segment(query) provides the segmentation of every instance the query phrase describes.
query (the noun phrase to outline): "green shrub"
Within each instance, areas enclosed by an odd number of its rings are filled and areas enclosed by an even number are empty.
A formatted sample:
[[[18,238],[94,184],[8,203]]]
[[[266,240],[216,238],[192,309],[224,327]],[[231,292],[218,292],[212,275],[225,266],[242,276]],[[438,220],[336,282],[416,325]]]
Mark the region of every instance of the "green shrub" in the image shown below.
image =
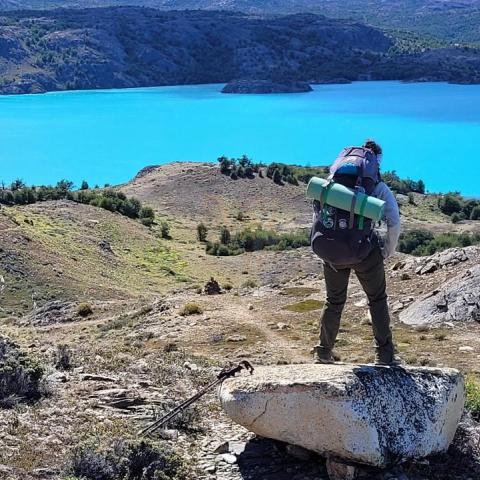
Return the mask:
[[[425,192],[425,185],[423,180],[416,181],[409,179],[402,179],[397,175],[396,171],[387,171],[382,173],[382,180],[393,190],[397,193],[403,194],[407,194],[413,192],[424,194]]]
[[[242,288],[256,288],[258,285],[256,281],[252,279],[249,279],[242,283]]]
[[[93,314],[93,310],[90,304],[86,303],[82,303],[78,305],[77,310],[77,314],[82,317],[87,317]]]
[[[472,220],[480,220],[480,206],[475,206],[472,210],[470,216],[468,217]]]
[[[203,223],[201,223],[197,225],[197,239],[201,242],[205,242],[207,238],[208,229],[207,228]]]
[[[472,415],[475,420],[480,421],[480,381],[473,376],[467,376],[466,381],[466,408]]]
[[[199,314],[203,313],[203,309],[197,304],[193,302],[192,302],[185,304],[179,312],[180,316],[186,316]]]
[[[441,197],[440,197],[438,201],[438,205],[441,211],[445,214],[450,216],[454,213],[458,213],[462,211],[463,205],[464,207],[463,201],[459,195],[455,194],[447,194]]]
[[[463,220],[465,220],[465,214],[464,216],[463,212],[457,213],[459,212],[456,212],[452,214],[451,219],[452,223],[457,223]]]
[[[464,234],[449,233],[441,234],[434,236],[431,232],[423,230],[412,230],[401,235],[399,243],[399,250],[404,253],[408,253],[419,256],[431,255],[435,253],[449,248],[460,247],[464,247],[480,243],[480,234]]]
[[[68,345],[61,344],[63,345],[58,345],[54,355],[54,364],[56,369],[66,371],[73,369],[71,350]]]
[[[220,232],[220,242],[224,245],[226,245],[230,243],[231,239],[231,235],[229,230],[226,226],[222,226]]]
[[[42,391],[41,381],[44,374],[44,369],[39,363],[33,360],[20,350],[19,346],[7,338],[0,336],[0,407],[8,408],[12,407],[19,401],[30,401],[39,399],[43,392]]]
[[[207,242],[206,249],[207,254],[221,256],[238,255],[247,252],[251,252],[266,249],[280,251],[290,249],[298,248],[310,245],[309,233],[305,230],[301,230],[296,232],[278,233],[260,228],[255,230],[247,229],[237,233],[231,237],[230,242],[226,245],[219,242]]]
[[[465,218],[470,219],[472,219],[472,213],[475,208],[480,206],[479,201],[475,200],[469,200],[464,203],[462,211],[465,216]],[[480,215],[480,211],[479,210],[478,215]]]
[[[84,480],[187,480],[190,476],[188,465],[166,444],[157,442],[116,440],[112,445],[103,448],[93,443],[75,447],[65,469],[65,474]]]
[[[153,220],[155,218],[155,214],[153,209],[150,207],[141,207],[139,213],[139,218],[143,219],[144,218],[149,218]]]
[[[52,200],[56,200],[67,199],[79,203],[91,205],[97,207],[103,208],[112,212],[117,212],[131,218],[147,218],[154,219],[154,211],[149,207],[143,207],[138,199],[132,198],[127,198],[125,194],[109,188],[102,190],[89,190],[87,182],[83,181],[78,191],[72,191],[73,183],[67,180],[61,180],[54,186],[27,187],[21,180],[14,181],[9,189],[4,189],[0,190],[0,204],[11,205],[19,204],[23,205]]]
[[[155,221],[151,218],[147,218],[149,217],[145,218],[141,218],[140,221],[142,224],[143,225],[149,228],[153,226],[154,222]]]
[[[161,237],[165,239],[169,239],[171,238],[170,233],[170,229],[169,225],[166,221],[162,221],[161,224]]]

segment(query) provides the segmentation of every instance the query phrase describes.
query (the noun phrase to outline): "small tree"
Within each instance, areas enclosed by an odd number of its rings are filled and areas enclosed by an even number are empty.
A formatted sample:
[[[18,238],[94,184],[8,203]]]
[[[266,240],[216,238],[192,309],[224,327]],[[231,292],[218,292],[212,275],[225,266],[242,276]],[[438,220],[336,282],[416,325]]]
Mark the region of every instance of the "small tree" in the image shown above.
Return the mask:
[[[170,239],[170,229],[169,225],[166,221],[162,221],[161,224],[161,237],[165,239]]]
[[[229,175],[231,172],[232,167],[234,167],[235,163],[235,161],[230,159],[226,156],[222,156],[217,159],[218,163],[219,161],[220,171],[222,174]]]
[[[448,194],[443,197],[439,199],[439,207],[442,212],[447,215],[451,215],[456,212],[460,212],[462,210],[463,206],[462,200],[456,195],[452,194]]]
[[[470,215],[470,219],[473,220],[480,220],[480,206],[477,206],[473,208],[471,213]]]
[[[226,226],[222,226],[221,230],[220,231],[220,241],[223,245],[227,245],[230,243],[231,239],[231,235],[229,230]]]
[[[197,237],[200,242],[204,242],[207,240],[207,236],[208,230],[206,226],[202,223],[201,223],[197,225]]]
[[[282,176],[279,170],[277,169],[275,169],[273,173],[272,180],[273,178],[274,183],[281,185],[282,183]]]
[[[417,183],[417,192],[423,194],[425,193],[425,183],[420,178]]]
[[[73,183],[74,182],[63,179],[57,183],[56,188],[62,194],[66,195],[73,187]]]
[[[83,180],[81,184],[80,190],[87,190],[89,189],[89,185],[87,181],[85,180]]]
[[[150,207],[142,207],[139,212],[139,214],[140,222],[145,226],[150,227],[154,224],[155,214],[152,208]],[[167,234],[168,236],[168,231]],[[163,233],[162,236],[163,237]]]
[[[153,209],[150,207],[145,206],[141,208],[139,212],[139,218],[148,218],[153,220],[155,218],[155,214]]]
[[[15,179],[11,184],[10,189],[13,191],[21,189],[26,187],[25,183],[20,179]]]
[[[460,222],[460,221],[465,219],[465,218],[462,212],[458,213],[459,212],[456,212],[451,215],[451,222],[455,224],[456,223]]]

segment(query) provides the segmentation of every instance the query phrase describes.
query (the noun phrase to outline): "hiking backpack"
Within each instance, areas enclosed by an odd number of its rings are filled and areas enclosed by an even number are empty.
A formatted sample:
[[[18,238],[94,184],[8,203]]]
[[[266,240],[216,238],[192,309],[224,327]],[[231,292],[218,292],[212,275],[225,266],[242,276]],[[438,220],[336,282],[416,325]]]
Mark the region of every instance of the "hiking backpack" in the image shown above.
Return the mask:
[[[314,221],[311,233],[311,244],[313,251],[322,259],[333,266],[352,265],[357,264],[367,257],[375,245],[376,237],[373,230],[374,224],[370,219],[354,213],[356,198],[356,194],[353,199],[350,211],[339,209],[316,200],[314,202]],[[343,150],[330,168],[329,180],[343,185],[355,191],[371,195],[380,180],[378,157],[370,149],[363,147],[348,147]]]

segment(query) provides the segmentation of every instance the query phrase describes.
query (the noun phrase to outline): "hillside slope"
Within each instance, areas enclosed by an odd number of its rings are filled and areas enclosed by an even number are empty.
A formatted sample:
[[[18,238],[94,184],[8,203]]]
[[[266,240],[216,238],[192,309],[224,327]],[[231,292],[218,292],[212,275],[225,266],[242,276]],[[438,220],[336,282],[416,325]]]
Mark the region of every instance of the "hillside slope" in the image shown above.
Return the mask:
[[[291,80],[304,80],[312,82],[334,81],[340,78],[349,80],[388,79],[447,81],[471,83],[480,81],[480,50],[461,48],[440,49],[397,54],[390,51],[394,41],[380,30],[347,20],[334,20],[311,14],[301,14],[282,17],[259,17],[236,13],[195,11],[167,12],[144,8],[125,7],[119,8],[8,12],[0,17],[0,93],[30,93],[68,89],[85,89],[201,83],[221,83],[240,78]]]
[[[157,225],[151,230],[134,221],[101,208],[64,201],[0,208],[0,323],[3,333],[19,343],[24,351],[47,367],[50,395],[38,402],[7,410],[0,407],[0,473],[12,480],[37,480],[46,476],[55,480],[73,478],[69,467],[81,444],[101,449],[120,440],[138,440],[137,431],[212,381],[222,366],[247,358],[254,366],[311,362],[310,348],[318,342],[318,323],[326,296],[321,264],[308,247],[283,251],[260,251],[229,257],[206,255],[205,244],[196,239],[196,224],[205,222],[210,240],[215,240],[223,224],[233,232],[260,225],[279,231],[292,230],[310,224],[310,206],[305,200],[305,185],[277,185],[267,178],[233,180],[219,173],[217,165],[192,163],[147,168],[128,184],[117,187],[156,209],[157,219],[169,222],[171,239],[160,238]],[[395,339],[400,355],[408,364],[457,367],[473,376],[479,374],[480,323],[461,319],[421,331],[399,322],[397,316],[417,299],[440,292],[445,282],[479,264],[480,246],[445,252],[444,261],[432,268],[433,256],[420,259],[398,253],[385,264]],[[233,425],[221,412],[214,394],[210,394],[171,425],[172,436],[155,438],[178,451],[195,473],[183,479],[242,480],[246,478],[278,478],[278,468],[294,472],[298,478],[327,479],[323,461],[317,457],[298,460],[267,440],[253,441],[244,430]],[[358,281],[353,274],[336,349],[344,362],[365,363],[373,360],[372,335],[367,302]],[[468,448],[465,438],[478,442],[473,429],[469,437],[459,436],[454,450],[441,457],[403,467],[418,480],[466,480],[480,473],[478,450]],[[454,225],[432,208],[436,198],[415,196],[416,205],[402,206],[404,224],[446,231],[474,227],[467,223]],[[219,441],[248,447],[250,465],[224,462],[218,452]],[[201,287],[212,275],[219,280],[223,291],[221,295],[207,295]],[[102,463],[91,453],[80,458],[86,468]],[[58,362],[59,352],[64,352],[63,363]]]
[[[79,301],[97,299],[133,299],[143,295],[156,295],[184,280],[185,264],[173,246],[162,240],[151,231],[137,222],[99,208],[66,201],[56,201],[35,204],[22,207],[2,208],[0,212],[0,267],[3,279],[1,312],[3,316],[25,312],[52,300]]]
[[[0,0],[0,9],[7,10],[26,8],[38,9],[57,8],[79,8],[134,5],[162,9],[196,9],[240,11],[258,14],[282,14],[304,12],[316,13],[338,18],[351,18],[371,25],[393,29],[409,30],[418,33],[436,36],[445,40],[462,43],[467,42],[480,43],[480,34],[477,27],[480,17],[480,0],[391,0],[387,1],[375,0],[324,0],[320,2],[312,0],[145,0]]]

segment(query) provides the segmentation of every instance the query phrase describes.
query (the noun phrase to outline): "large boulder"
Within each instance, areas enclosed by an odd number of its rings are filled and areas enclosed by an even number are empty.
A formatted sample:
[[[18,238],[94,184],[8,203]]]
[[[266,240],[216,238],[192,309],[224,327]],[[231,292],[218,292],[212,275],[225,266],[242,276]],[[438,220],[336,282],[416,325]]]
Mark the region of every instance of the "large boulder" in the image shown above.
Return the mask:
[[[405,324],[418,326],[423,325],[436,325],[447,322],[480,322],[480,265],[477,265],[454,278],[413,303],[406,309],[400,313],[399,318]]]
[[[387,367],[344,365],[290,365],[258,368],[253,375],[226,380],[221,387],[219,395],[224,410],[232,420],[258,435],[300,446],[330,458],[379,467],[386,467],[393,461],[422,458],[431,454],[447,450],[453,438],[464,408],[464,383],[462,375],[457,370],[417,367]]]

